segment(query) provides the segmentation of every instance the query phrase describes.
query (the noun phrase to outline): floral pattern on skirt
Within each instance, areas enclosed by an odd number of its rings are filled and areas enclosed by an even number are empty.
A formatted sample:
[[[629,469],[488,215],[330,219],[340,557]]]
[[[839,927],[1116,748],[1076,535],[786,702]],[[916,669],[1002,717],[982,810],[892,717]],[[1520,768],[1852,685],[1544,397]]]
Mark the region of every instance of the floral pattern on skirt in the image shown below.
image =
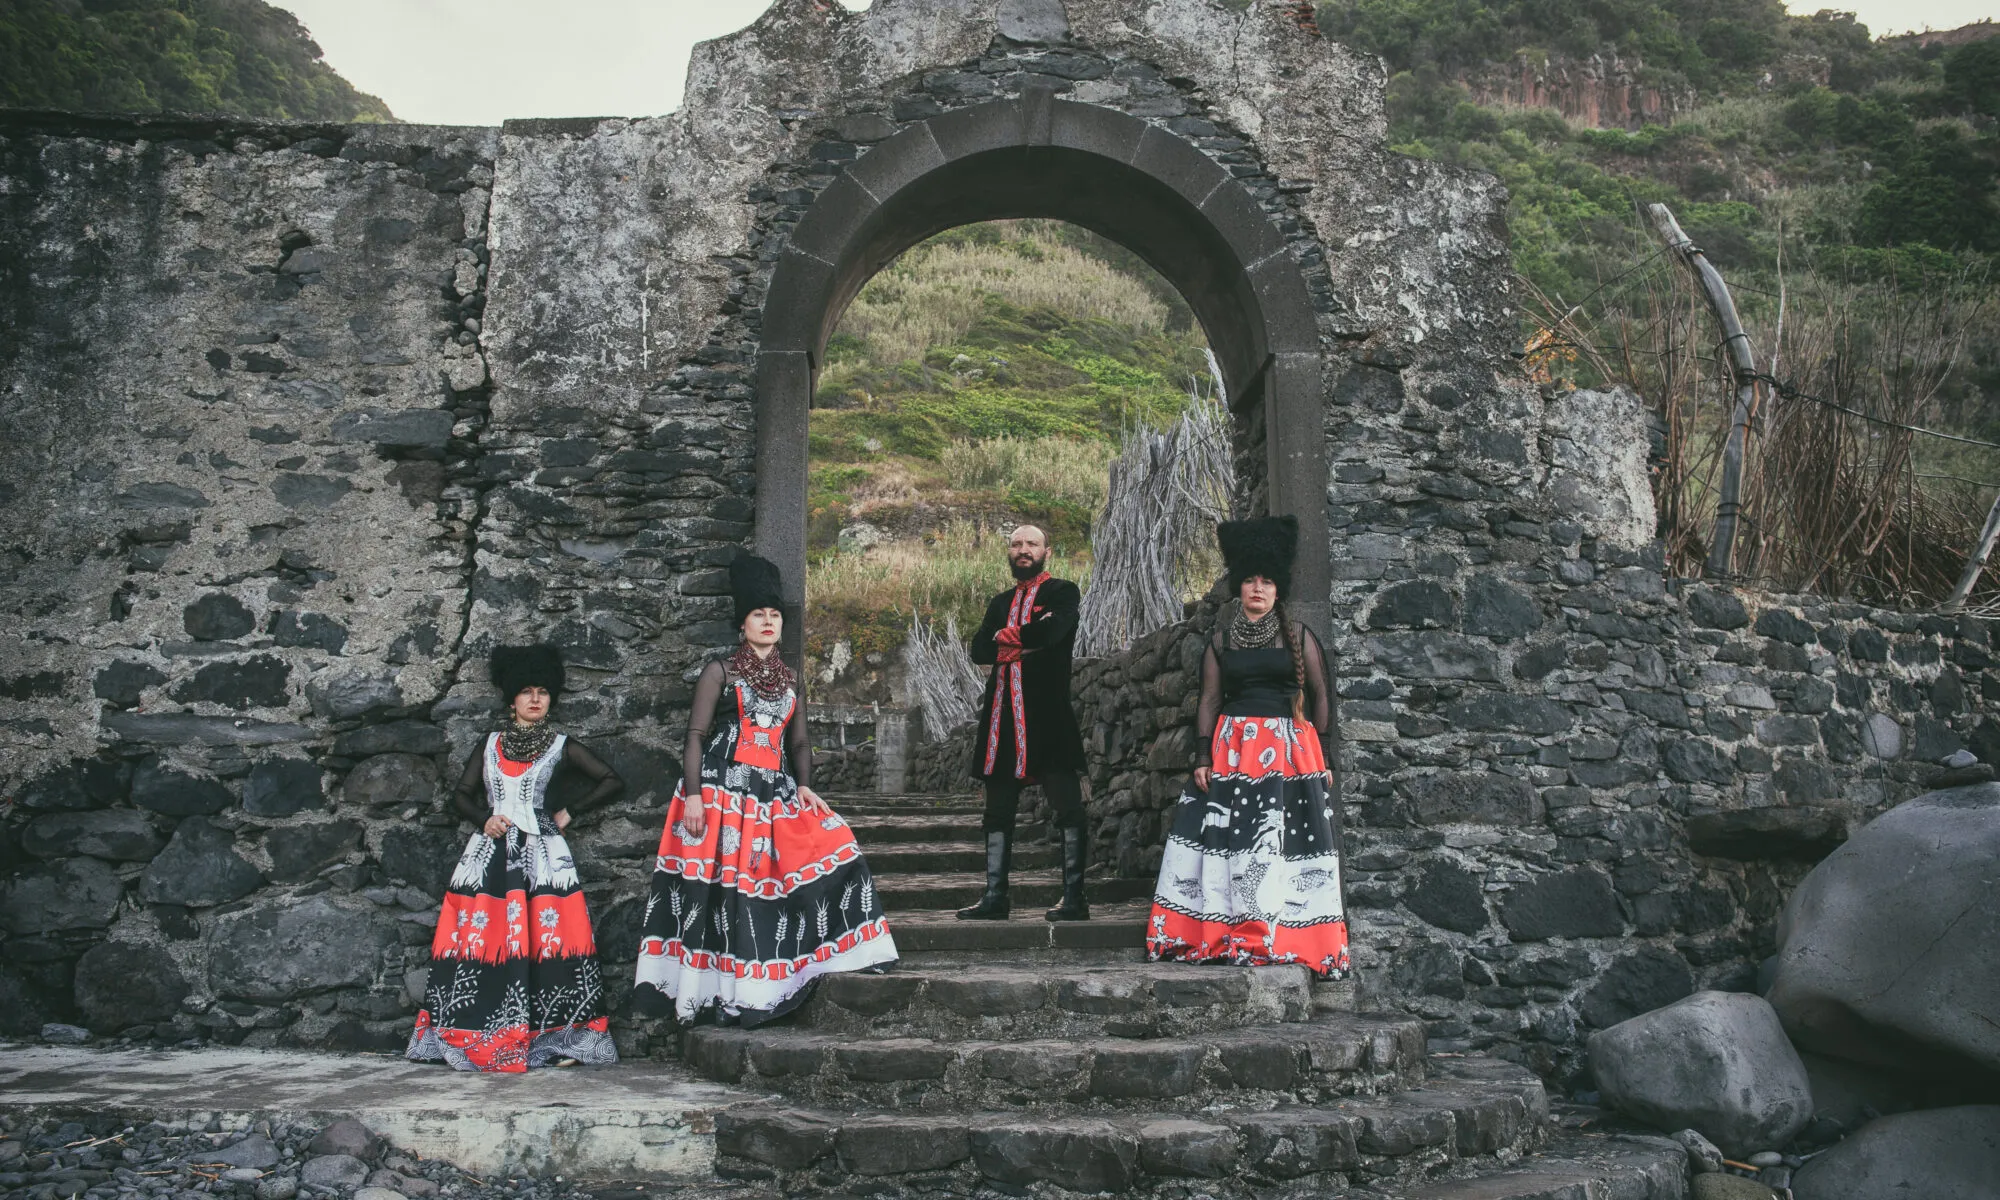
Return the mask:
[[[517,802],[532,797],[532,830],[516,824],[501,840],[473,833],[453,873],[436,927],[424,1003],[405,1054],[413,1060],[444,1060],[460,1070],[519,1072],[565,1059],[594,1064],[615,1062],[592,927],[571,852],[540,803],[541,793],[562,753],[561,738],[519,779],[504,776],[494,747],[487,748],[489,792],[508,791]]]

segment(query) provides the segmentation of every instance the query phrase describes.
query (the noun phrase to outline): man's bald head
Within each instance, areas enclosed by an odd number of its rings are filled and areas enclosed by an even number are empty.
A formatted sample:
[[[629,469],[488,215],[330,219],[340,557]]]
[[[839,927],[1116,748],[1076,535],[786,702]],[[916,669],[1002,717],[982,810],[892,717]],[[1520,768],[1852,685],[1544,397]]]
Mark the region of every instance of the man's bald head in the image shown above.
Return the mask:
[[[1008,547],[1008,559],[1011,572],[1017,580],[1031,579],[1043,571],[1048,556],[1047,537],[1043,530],[1034,525],[1025,524],[1015,527],[1010,536]]]

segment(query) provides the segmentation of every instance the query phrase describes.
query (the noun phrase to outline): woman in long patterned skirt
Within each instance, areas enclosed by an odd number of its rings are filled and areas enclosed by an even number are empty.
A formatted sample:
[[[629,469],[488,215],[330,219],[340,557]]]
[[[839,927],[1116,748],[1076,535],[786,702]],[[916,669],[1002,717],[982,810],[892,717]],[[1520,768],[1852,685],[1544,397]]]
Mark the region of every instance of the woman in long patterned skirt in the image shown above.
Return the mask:
[[[564,663],[554,646],[496,649],[491,661],[491,676],[509,702],[511,719],[485,738],[463,773],[453,795],[459,811],[482,827],[469,841],[450,881],[434,936],[425,1000],[406,1053],[411,1060],[442,1060],[461,1070],[517,1072],[551,1063],[615,1063],[590,919],[564,831],[576,814],[609,800],[624,788],[621,778],[574,739],[553,730],[547,716],[564,683]],[[577,772],[594,783],[587,794],[551,815],[546,806],[549,785],[559,772]]]
[[[1329,703],[1322,649],[1310,631],[1288,619],[1283,604],[1296,551],[1297,521],[1290,516],[1224,523],[1217,532],[1240,610],[1206,649],[1196,727],[1198,747],[1193,786],[1181,796],[1168,837],[1148,926],[1148,959],[1253,965],[1303,963],[1323,978],[1339,978],[1349,967],[1327,741]]]
[[[731,579],[742,644],[727,660],[709,663],[698,679],[685,750],[684,777],[670,803],[642,928],[634,999],[641,1011],[671,1012],[683,1021],[712,1019],[751,1027],[785,1014],[802,1002],[812,981],[825,974],[883,967],[898,957],[870,873],[848,826],[811,790],[805,707],[793,676],[777,652],[782,625],[778,569],[766,560],[744,555],[731,564]]]

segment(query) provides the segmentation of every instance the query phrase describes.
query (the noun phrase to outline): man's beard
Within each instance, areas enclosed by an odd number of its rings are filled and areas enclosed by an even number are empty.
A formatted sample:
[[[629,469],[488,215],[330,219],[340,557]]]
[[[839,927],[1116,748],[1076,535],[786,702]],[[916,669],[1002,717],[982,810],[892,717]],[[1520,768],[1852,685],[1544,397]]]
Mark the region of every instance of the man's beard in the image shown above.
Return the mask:
[[[1021,565],[1016,559],[1009,559],[1010,572],[1017,581],[1026,581],[1034,578],[1042,572],[1046,563],[1046,555],[1025,566]]]

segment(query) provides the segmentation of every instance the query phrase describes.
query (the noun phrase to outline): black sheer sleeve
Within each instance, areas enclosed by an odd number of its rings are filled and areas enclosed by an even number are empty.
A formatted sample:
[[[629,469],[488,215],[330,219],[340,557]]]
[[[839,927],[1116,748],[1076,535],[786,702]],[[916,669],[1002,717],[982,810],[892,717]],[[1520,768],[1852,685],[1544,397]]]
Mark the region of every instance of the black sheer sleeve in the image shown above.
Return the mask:
[[[1073,639],[1078,627],[1080,612],[1080,591],[1070,584],[1058,590],[1050,597],[1042,615],[1021,627],[1020,644],[1024,650],[1036,650],[1069,644]]]
[[[985,616],[970,645],[969,656],[974,665],[994,666],[998,660],[998,648],[995,637],[1006,617],[1007,607],[1002,602],[1004,595],[990,601]]]
[[[1196,767],[1211,767],[1213,737],[1222,706],[1221,671],[1216,645],[1212,642],[1204,651],[1202,662],[1201,685],[1194,728],[1195,740],[1192,756]]]
[[[615,771],[574,738],[566,738],[563,763],[596,782],[591,791],[568,804],[567,810],[572,818],[606,803],[624,790],[624,781]]]
[[[685,743],[683,761],[684,772],[683,795],[690,798],[699,796],[701,787],[701,766],[703,750],[712,730],[725,678],[724,666],[718,660],[704,668],[697,680]]]
[[[794,713],[788,721],[785,734],[785,749],[793,777],[798,787],[807,788],[811,787],[812,758],[807,715],[807,702],[801,695],[797,701]]]
[[[1320,737],[1324,757],[1330,769],[1333,763],[1333,734],[1331,716],[1331,697],[1326,672],[1324,650],[1312,631],[1301,626],[1303,664],[1306,676],[1305,700],[1306,714]]]
[[[486,743],[486,738],[482,737],[474,751],[470,756],[452,793],[453,802],[461,815],[477,824],[483,823],[491,813],[484,786],[483,771]]]

